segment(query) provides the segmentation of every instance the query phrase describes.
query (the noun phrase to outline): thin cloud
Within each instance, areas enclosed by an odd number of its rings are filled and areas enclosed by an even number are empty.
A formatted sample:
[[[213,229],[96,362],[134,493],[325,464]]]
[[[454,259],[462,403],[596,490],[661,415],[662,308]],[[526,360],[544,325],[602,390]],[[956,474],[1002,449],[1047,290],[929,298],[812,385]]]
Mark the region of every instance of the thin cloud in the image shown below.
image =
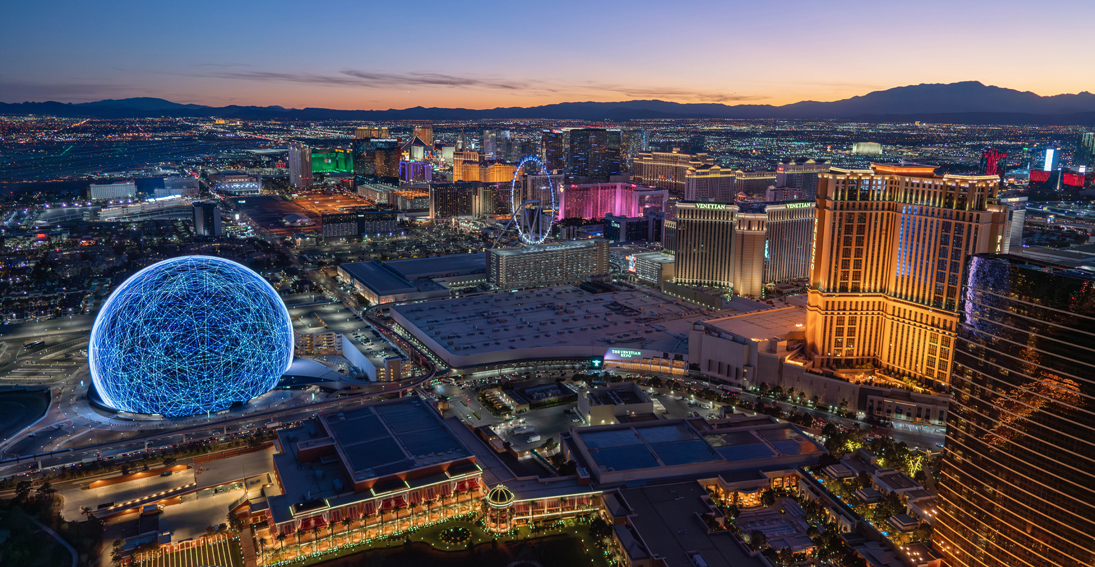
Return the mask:
[[[592,85],[588,88],[603,91],[616,92],[630,97],[687,100],[712,103],[745,102],[764,100],[769,97],[751,95],[741,95],[734,93],[701,92],[683,89],[639,87],[620,85]]]
[[[204,73],[200,76],[227,79],[236,79],[258,81],[271,81],[333,86],[350,86],[382,89],[433,86],[444,86],[460,88],[480,88],[504,90],[522,90],[527,88],[527,84],[519,81],[511,82],[436,73],[391,73],[355,70],[345,70],[335,74],[300,73],[240,70]]]
[[[374,89],[399,89],[429,87],[446,87],[462,89],[479,89],[526,92],[531,94],[588,93],[616,93],[631,98],[655,98],[682,101],[720,103],[758,101],[768,97],[732,93],[704,92],[674,88],[656,88],[596,82],[570,83],[559,81],[535,81],[515,80],[505,81],[491,78],[424,72],[395,73],[349,69],[332,74],[238,70],[230,70],[201,73],[199,76],[236,80],[286,82],[321,86],[344,87],[356,87]]]

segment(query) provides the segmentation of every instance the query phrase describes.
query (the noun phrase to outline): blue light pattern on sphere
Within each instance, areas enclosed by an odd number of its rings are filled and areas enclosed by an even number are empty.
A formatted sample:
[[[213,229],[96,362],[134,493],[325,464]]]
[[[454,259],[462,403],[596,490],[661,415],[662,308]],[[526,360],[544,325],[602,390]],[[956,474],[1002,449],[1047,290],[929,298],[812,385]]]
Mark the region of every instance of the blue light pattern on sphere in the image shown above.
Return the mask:
[[[161,261],[138,272],[113,292],[98,315],[91,334],[89,360],[93,381],[105,405],[128,412],[183,416],[228,409],[235,401],[244,402],[272,389],[293,360],[293,330],[288,311],[273,287],[254,271],[227,259],[205,256],[188,256]]]

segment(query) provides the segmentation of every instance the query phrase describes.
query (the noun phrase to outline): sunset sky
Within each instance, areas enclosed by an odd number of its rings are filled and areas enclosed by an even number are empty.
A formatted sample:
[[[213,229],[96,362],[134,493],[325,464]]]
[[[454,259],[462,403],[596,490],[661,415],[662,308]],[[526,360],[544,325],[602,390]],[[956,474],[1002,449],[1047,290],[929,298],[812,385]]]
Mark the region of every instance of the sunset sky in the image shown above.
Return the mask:
[[[46,101],[77,102],[144,96],[195,104],[380,109],[425,106],[480,108],[537,105],[571,101],[611,101],[652,98],[681,102],[783,104],[804,100],[836,100],[896,86],[970,80],[1047,95],[1095,90],[1091,56],[1095,51],[1095,1],[895,1],[755,0],[746,2],[554,0],[541,2],[333,1],[48,1],[8,0],[0,20],[0,102]]]

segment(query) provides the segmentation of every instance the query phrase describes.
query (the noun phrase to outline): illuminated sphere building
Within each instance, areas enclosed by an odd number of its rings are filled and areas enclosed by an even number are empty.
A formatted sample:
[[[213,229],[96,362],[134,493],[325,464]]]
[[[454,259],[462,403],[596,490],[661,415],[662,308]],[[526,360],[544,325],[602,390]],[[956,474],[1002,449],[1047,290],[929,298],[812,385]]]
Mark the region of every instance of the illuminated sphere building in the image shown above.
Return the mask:
[[[163,261],[139,271],[112,293],[96,319],[90,339],[89,359],[93,382],[104,404],[117,410],[168,416],[183,416],[223,410],[271,390],[293,360],[293,331],[288,311],[274,289],[254,271],[227,259],[204,256],[186,256]]]

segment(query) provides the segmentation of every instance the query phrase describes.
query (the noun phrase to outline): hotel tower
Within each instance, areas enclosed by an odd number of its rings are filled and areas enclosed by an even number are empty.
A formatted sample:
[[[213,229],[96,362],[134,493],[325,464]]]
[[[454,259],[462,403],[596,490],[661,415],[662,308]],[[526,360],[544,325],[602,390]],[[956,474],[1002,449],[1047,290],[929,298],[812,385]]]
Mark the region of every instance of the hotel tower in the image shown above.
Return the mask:
[[[942,554],[948,567],[1089,567],[1095,564],[1095,359],[1095,273],[1048,264],[1017,256],[986,254],[969,258],[959,318],[959,334],[951,386],[953,399],[947,423],[947,439],[938,486],[938,513],[934,526],[933,547]]]
[[[975,253],[1000,252],[1007,233],[1006,207],[996,203],[997,176],[937,175],[931,166],[873,164],[869,170],[833,169],[819,175],[807,319],[807,354],[814,369],[846,373],[862,373],[868,368],[873,374],[912,383],[929,390],[943,391],[948,384],[958,323],[957,309],[966,258]]]

